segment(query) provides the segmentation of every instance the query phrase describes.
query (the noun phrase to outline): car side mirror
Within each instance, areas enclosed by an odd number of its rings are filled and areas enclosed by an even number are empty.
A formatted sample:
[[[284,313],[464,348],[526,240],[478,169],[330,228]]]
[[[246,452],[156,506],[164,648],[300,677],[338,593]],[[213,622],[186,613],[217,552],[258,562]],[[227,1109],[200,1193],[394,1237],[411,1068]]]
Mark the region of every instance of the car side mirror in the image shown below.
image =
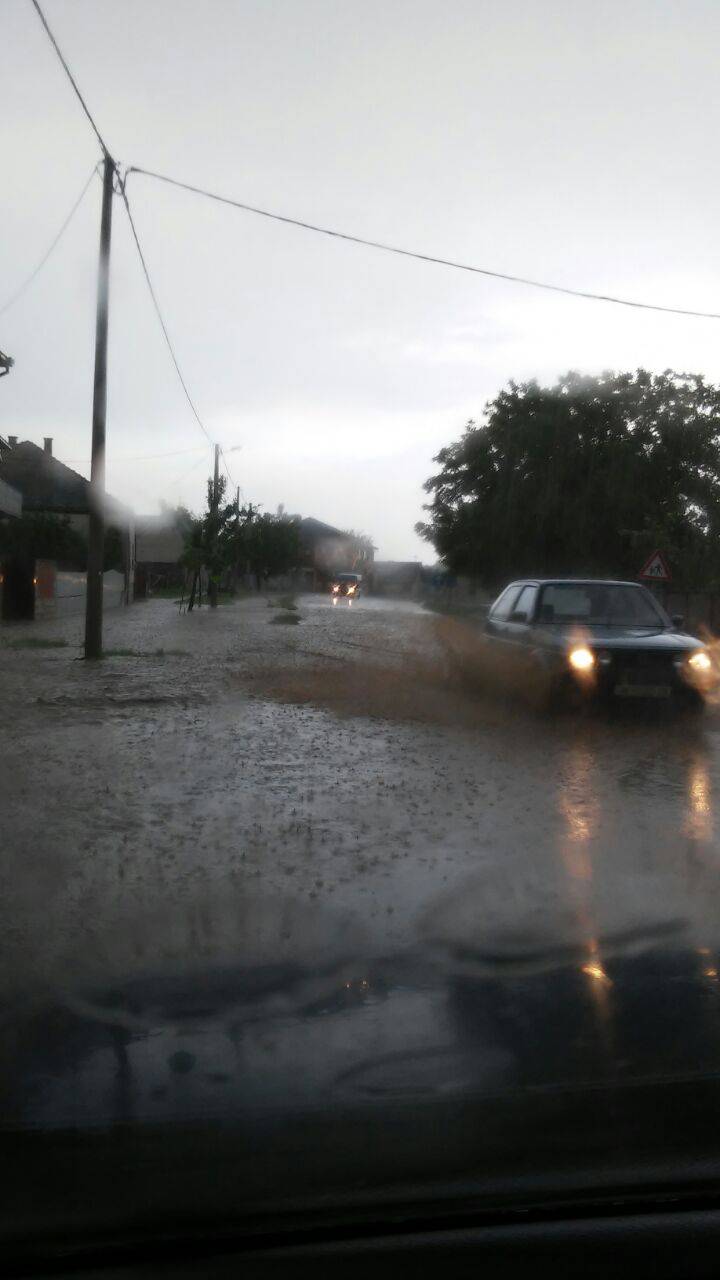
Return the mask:
[[[674,627],[678,629],[682,628],[684,621],[684,615],[680,614],[673,614],[671,617],[672,622]]]

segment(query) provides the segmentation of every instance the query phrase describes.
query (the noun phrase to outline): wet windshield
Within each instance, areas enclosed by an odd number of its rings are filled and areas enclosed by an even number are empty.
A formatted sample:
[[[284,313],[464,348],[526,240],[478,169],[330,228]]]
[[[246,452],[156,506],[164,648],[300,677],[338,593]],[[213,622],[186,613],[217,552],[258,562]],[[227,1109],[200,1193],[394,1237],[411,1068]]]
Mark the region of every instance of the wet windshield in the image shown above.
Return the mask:
[[[411,1217],[485,1222],[488,1206],[513,1222],[570,1204],[577,1220],[617,1187],[706,1196],[720,1180],[720,172],[719,0],[17,0],[0,5],[3,198],[0,209],[0,1131],[8,1174],[0,1203],[0,1248],[42,1249],[48,1275],[110,1242],[193,1238],[198,1246],[223,1231],[343,1240],[391,1219],[399,1236]]]
[[[639,627],[658,628],[668,624],[646,591],[631,585],[599,584],[556,583],[546,585],[541,589],[538,618],[541,622],[547,624],[560,624],[574,622],[615,627]]]

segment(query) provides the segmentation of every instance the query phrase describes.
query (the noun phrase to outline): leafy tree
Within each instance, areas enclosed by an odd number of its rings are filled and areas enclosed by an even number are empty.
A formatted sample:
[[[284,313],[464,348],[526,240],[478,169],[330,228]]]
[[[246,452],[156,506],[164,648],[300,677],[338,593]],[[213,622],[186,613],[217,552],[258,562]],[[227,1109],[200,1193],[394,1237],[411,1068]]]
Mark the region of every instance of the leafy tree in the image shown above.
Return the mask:
[[[188,608],[193,608],[198,577],[202,566],[218,581],[224,576],[247,571],[254,573],[259,588],[264,579],[283,574],[295,568],[299,562],[299,518],[286,515],[281,508],[275,515],[260,512],[259,507],[251,503],[241,505],[225,502],[226,478],[220,476],[217,514],[213,508],[213,481],[208,481],[207,510],[201,517],[195,517],[184,509],[177,509],[185,541],[182,562],[192,575],[192,584]]]
[[[226,562],[224,530],[235,508],[224,503],[226,480],[224,476],[219,478],[217,512],[213,503],[214,486],[213,477],[207,479],[207,509],[201,516],[195,517],[184,507],[175,508],[174,517],[183,536],[184,546],[181,562],[191,575],[191,585],[188,607],[189,612],[193,609],[201,569],[206,568],[211,578],[218,582]]]
[[[376,548],[369,536],[354,530],[346,530],[345,535],[350,544],[352,561],[350,566],[350,570],[361,572],[372,564],[373,559]]]
[[[229,524],[226,533],[229,552],[229,560],[233,567],[247,567],[254,574],[259,588],[264,579],[281,575],[297,567],[300,555],[299,518],[286,515],[280,509],[277,514],[261,513],[257,507],[250,504],[234,511],[235,527]]]
[[[665,551],[676,574],[687,586],[720,584],[720,391],[698,375],[667,371],[657,376],[639,368],[636,372],[585,377],[571,372],[551,387],[511,382],[487,407],[483,424],[469,421],[461,438],[436,455],[440,470],[426,482],[428,519],[416,530],[434,545],[447,567],[493,585],[513,576],[535,573],[603,573],[636,576],[644,557],[657,546]]]

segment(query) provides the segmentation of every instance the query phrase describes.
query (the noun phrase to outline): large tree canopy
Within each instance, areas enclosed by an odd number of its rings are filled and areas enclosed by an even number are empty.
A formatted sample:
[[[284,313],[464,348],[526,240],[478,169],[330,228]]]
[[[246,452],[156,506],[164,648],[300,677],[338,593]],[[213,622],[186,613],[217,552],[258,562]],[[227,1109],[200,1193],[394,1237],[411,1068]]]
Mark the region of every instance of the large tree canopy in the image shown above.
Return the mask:
[[[701,376],[667,371],[658,376],[642,371],[586,377],[571,372],[552,387],[512,383],[487,406],[482,425],[470,420],[460,440],[444,449],[435,458],[441,469],[426,482],[429,519],[417,527],[452,571],[468,574],[492,586],[512,576],[559,573],[637,575],[645,556],[658,546],[668,555],[676,578],[688,586],[720,585],[720,389],[706,383]]]

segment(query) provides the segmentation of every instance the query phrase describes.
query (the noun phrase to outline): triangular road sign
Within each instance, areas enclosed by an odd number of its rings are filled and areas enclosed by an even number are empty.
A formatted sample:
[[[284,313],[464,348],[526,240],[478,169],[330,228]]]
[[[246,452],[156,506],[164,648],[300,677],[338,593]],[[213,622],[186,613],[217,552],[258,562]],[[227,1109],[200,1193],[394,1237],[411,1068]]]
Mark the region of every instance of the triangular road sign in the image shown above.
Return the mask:
[[[669,581],[671,578],[671,574],[665,558],[660,550],[655,550],[646,562],[640,572],[639,577],[659,581]]]

